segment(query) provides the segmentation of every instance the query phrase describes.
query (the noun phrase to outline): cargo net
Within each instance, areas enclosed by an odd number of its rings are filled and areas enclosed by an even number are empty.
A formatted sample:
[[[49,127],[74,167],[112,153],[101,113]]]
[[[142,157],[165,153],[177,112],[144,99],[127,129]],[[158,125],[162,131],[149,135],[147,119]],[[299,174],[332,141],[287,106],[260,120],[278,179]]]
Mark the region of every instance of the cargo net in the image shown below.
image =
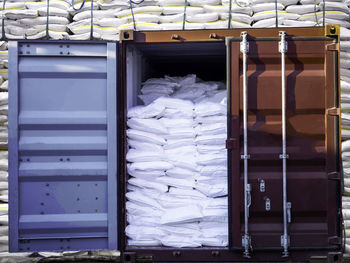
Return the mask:
[[[80,40],[99,39],[117,41],[119,37],[119,30],[134,30],[138,31],[151,30],[172,30],[217,29],[271,27],[304,27],[323,26],[327,24],[338,24],[343,27],[349,28],[349,1],[337,0],[133,0],[48,0],[32,1],[6,0],[0,2],[2,40],[13,39],[61,39]]]
[[[185,77],[170,77],[149,79],[142,85],[140,98],[146,106],[136,106],[128,110],[127,133],[128,140],[127,169],[129,175],[126,207],[128,225],[125,230],[128,239],[128,244],[132,246],[153,246],[188,247],[215,246],[228,246],[228,240],[227,157],[225,143],[227,136],[227,112],[225,83],[212,81],[206,82],[200,80],[194,75],[189,75]]]

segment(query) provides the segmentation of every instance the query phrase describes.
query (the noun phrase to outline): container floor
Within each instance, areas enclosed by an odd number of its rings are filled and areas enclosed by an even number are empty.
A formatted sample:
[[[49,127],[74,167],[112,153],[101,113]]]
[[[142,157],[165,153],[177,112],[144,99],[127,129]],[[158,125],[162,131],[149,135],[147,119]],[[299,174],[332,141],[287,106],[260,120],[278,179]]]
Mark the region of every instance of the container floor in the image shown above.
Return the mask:
[[[114,252],[113,255],[108,255],[105,253],[104,255],[98,254],[100,252],[93,252],[89,253],[85,252],[78,252],[78,253],[59,256],[52,256],[44,257],[40,254],[35,257],[30,257],[27,255],[13,255],[15,254],[7,255],[0,255],[0,263],[43,263],[66,262],[72,262],[77,263],[82,262],[86,263],[91,262],[97,262],[95,263],[104,262],[117,262],[115,263],[121,262],[119,257],[118,252]],[[328,259],[324,258],[315,258],[310,261],[312,263],[326,263]],[[150,263],[153,261],[148,258],[138,258],[136,262],[141,263]],[[344,255],[344,263],[350,263],[350,255]]]

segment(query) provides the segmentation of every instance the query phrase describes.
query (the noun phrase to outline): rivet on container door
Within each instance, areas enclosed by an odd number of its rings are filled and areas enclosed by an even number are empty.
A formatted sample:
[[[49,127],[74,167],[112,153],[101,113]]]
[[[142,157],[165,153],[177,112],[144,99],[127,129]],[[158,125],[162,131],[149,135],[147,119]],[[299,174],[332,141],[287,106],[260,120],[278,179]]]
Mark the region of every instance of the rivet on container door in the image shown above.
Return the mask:
[[[180,38],[180,36],[176,34],[173,34],[171,38],[173,40],[179,40]]]
[[[173,254],[173,256],[178,257],[182,254],[181,253],[180,251],[174,251]]]
[[[212,253],[212,256],[216,257],[219,256],[219,251],[212,251],[211,255]]]
[[[271,209],[271,203],[270,198],[269,198],[265,196],[264,198],[265,202],[265,209],[266,211],[270,211]]]

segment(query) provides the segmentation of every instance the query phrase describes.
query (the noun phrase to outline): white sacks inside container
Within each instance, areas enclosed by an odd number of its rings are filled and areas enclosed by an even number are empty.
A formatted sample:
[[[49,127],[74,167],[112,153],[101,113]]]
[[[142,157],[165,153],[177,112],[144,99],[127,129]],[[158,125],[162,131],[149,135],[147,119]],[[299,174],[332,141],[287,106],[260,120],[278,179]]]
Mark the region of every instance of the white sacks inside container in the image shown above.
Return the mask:
[[[127,134],[129,147],[126,157],[128,162],[127,169],[129,175],[127,196],[128,226],[126,232],[129,238],[129,244],[140,245],[160,245],[176,247],[222,246],[227,246],[228,232],[227,220],[223,219],[227,217],[227,198],[220,202],[216,201],[227,195],[227,156],[224,137],[227,138],[226,116],[227,112],[225,102],[226,94],[224,82],[205,82],[197,79],[195,75],[189,75],[184,77],[170,77],[149,79],[142,84],[140,97],[146,106],[136,106],[128,110]],[[213,227],[200,228],[201,221],[214,223]],[[150,225],[161,230],[150,234],[147,230]],[[142,225],[146,229],[136,232]],[[215,235],[215,229],[220,229],[219,234]]]

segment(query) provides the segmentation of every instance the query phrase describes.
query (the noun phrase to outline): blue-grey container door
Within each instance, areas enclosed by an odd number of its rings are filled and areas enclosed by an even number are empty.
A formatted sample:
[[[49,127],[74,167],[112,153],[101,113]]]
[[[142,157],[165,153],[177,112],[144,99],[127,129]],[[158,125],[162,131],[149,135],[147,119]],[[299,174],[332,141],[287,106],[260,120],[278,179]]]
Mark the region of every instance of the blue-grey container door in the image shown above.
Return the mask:
[[[22,251],[55,251],[117,249],[117,244],[117,126],[116,122],[117,64],[117,43],[80,42],[20,41],[9,44],[9,214],[10,229],[9,233],[9,248],[11,252]]]

